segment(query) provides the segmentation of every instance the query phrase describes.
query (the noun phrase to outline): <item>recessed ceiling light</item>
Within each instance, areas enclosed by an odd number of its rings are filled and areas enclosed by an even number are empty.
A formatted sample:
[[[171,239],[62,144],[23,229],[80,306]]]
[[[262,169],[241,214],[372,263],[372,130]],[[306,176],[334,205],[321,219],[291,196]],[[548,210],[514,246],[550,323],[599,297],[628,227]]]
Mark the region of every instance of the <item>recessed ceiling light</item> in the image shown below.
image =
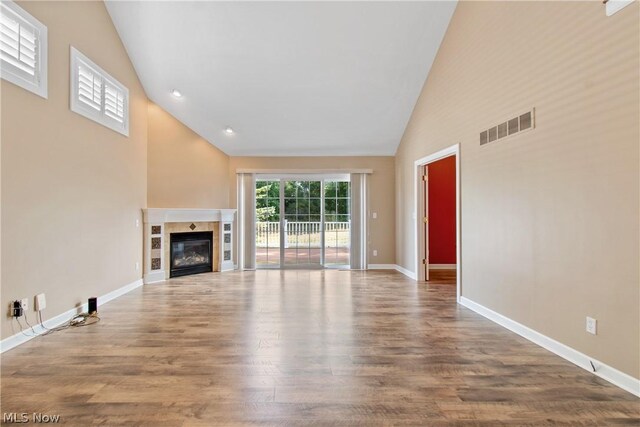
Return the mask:
[[[171,92],[172,95],[179,98],[180,97],[182,97],[182,93],[178,90],[177,89],[173,89]]]
[[[234,130],[230,127],[228,125],[225,129],[225,133],[229,135],[230,135],[234,134]]]

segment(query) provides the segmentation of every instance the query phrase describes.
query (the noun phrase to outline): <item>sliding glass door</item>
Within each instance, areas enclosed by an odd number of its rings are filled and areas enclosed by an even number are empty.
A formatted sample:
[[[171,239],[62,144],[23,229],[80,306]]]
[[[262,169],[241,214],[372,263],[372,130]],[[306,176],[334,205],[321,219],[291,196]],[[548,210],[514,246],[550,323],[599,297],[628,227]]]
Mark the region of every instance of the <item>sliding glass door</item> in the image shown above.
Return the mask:
[[[349,267],[350,237],[350,183],[348,178],[336,179],[298,179],[269,177],[269,179],[256,180],[256,268],[328,268]]]

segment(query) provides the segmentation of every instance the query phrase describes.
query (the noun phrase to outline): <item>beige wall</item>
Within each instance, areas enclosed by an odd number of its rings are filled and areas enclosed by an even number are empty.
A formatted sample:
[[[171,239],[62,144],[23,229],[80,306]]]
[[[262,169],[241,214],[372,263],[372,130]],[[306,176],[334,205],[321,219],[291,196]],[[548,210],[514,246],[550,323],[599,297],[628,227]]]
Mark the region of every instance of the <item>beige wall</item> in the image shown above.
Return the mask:
[[[639,30],[637,2],[609,18],[600,2],[460,2],[407,128],[396,156],[397,262],[404,267],[414,270],[412,168],[414,160],[456,143],[461,143],[462,229],[462,295],[637,378],[640,377],[639,260]],[[480,147],[479,132],[535,105],[537,129]],[[598,336],[585,333],[586,315],[598,318]]]
[[[395,264],[394,225],[395,221],[394,200],[394,157],[231,157],[229,171],[230,191],[230,207],[237,208],[237,192],[236,169],[273,169],[277,170],[306,169],[362,169],[366,168],[374,170],[369,182],[370,200],[370,212],[377,212],[377,219],[370,219],[369,226],[370,230],[369,241],[369,264]],[[375,248],[378,252],[378,257],[373,257],[372,252]]]
[[[45,292],[48,297],[44,318],[56,316],[93,296],[99,296],[141,278],[141,270],[136,270],[135,263],[142,260],[142,227],[136,228],[136,220],[141,220],[141,210],[146,204],[147,99],[102,2],[22,2],[21,6],[48,27],[48,99],[44,99],[3,80],[1,84],[2,218],[2,317],[2,338],[12,335],[11,321],[6,315],[10,300],[28,297],[32,307],[35,294]],[[77,48],[130,89],[130,137],[126,137],[70,111],[69,106],[69,45]],[[35,312],[29,310],[30,323],[35,322]]]
[[[149,103],[148,148],[148,206],[166,208],[227,208],[229,201],[229,157],[183,124],[157,105]]]

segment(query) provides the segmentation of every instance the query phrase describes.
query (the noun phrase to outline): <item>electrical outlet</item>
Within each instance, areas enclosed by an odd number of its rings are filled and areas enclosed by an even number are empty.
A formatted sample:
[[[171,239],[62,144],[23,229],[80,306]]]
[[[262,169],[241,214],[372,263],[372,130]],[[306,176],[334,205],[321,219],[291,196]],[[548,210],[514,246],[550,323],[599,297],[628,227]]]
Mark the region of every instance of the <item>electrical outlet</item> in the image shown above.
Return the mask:
[[[374,249],[373,251],[373,255],[374,257],[378,256],[378,251]]]
[[[46,300],[45,295],[46,294],[42,293],[35,296],[35,310],[37,311],[41,311],[46,308]]]
[[[377,219],[377,212],[373,212],[372,214],[372,218],[375,219]]]
[[[27,312],[28,310],[28,298],[23,298],[21,301],[21,306],[23,310],[23,312]]]
[[[136,228],[139,228],[140,223],[138,218],[135,222]]]
[[[21,301],[16,300],[12,302],[13,307],[12,312],[12,316],[15,317],[21,317],[23,314],[23,310],[21,306]]]
[[[135,266],[136,271],[138,271],[140,266],[138,261],[137,263],[136,261]]]
[[[596,335],[597,333],[597,320],[593,318],[589,317],[586,317],[586,331],[591,334]]]

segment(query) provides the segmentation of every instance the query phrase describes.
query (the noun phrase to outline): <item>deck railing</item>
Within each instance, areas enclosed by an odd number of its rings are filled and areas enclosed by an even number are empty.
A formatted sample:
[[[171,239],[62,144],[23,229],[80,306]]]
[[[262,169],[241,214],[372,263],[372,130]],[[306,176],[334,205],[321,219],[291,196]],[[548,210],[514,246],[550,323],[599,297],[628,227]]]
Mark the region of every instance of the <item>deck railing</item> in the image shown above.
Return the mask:
[[[284,234],[285,248],[294,247],[314,247],[319,248],[321,245],[321,222],[293,222],[285,221]],[[325,222],[325,247],[349,247],[350,233],[350,222]],[[280,222],[256,222],[256,247],[279,247]]]

